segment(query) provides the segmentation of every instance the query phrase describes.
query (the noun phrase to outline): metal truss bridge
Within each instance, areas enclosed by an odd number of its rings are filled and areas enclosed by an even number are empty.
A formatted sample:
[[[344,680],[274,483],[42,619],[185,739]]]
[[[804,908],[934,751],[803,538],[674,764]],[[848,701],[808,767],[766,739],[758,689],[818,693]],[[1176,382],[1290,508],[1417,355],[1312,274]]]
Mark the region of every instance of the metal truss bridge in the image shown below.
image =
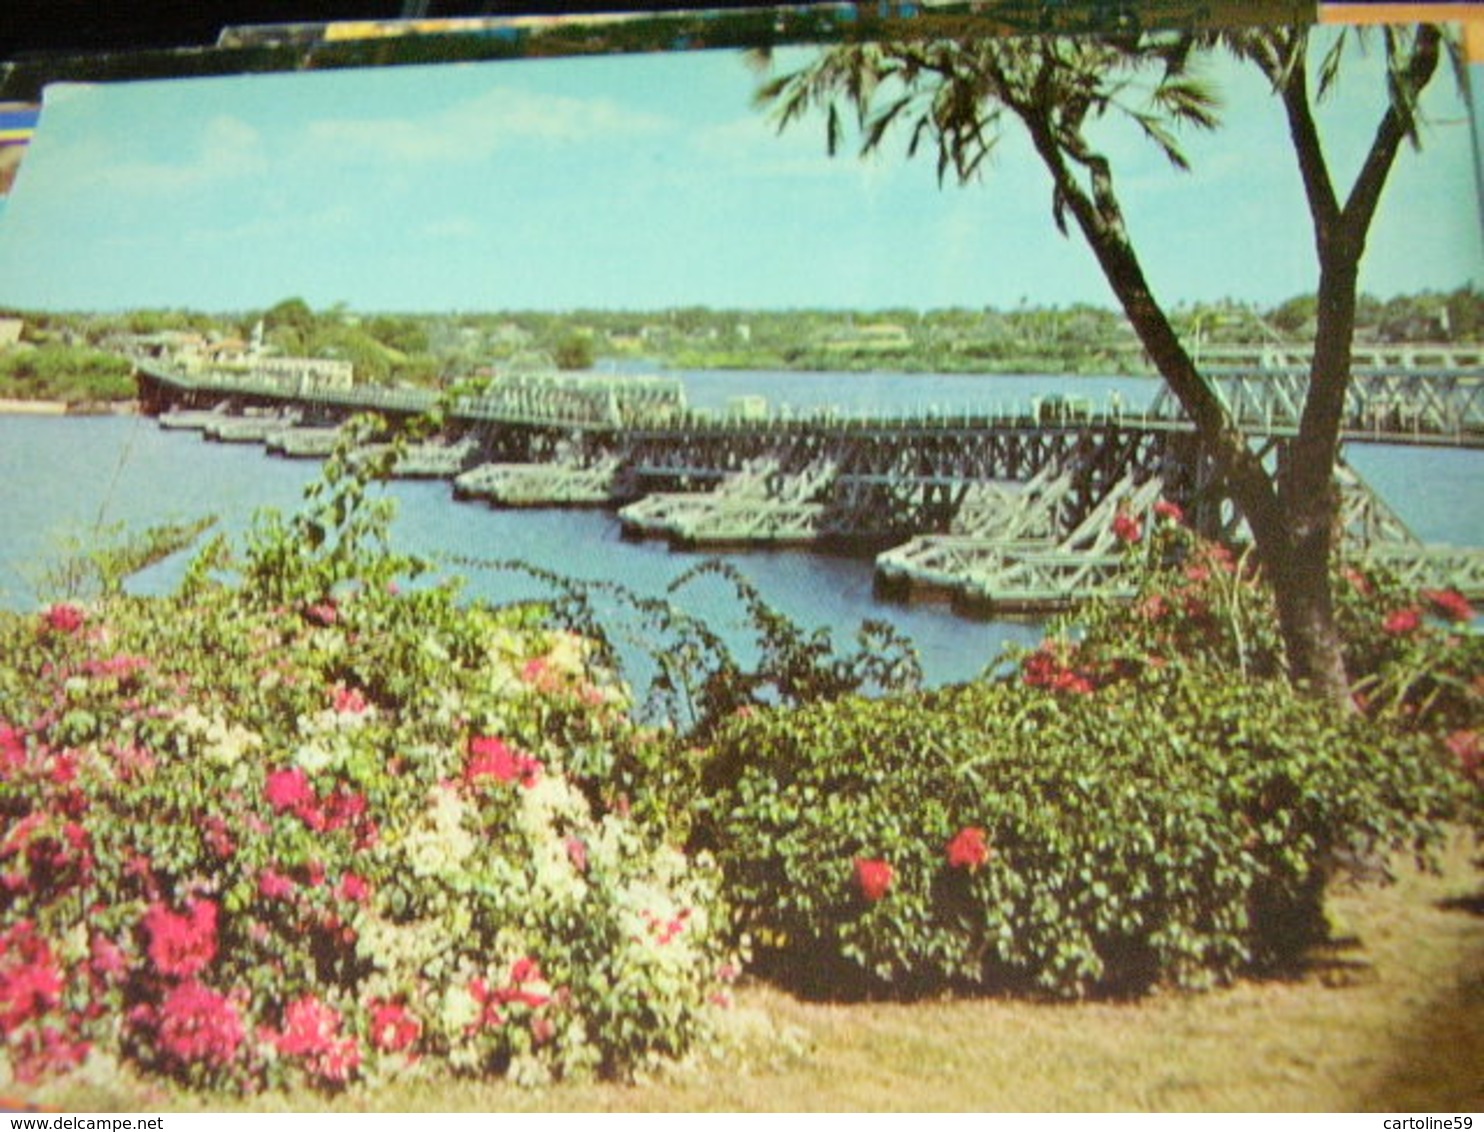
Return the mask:
[[[480,393],[444,402],[441,433],[405,454],[399,473],[453,479],[457,495],[505,506],[617,506],[626,534],[693,546],[820,544],[877,550],[877,585],[885,595],[947,597],[965,611],[1041,612],[1092,594],[1121,596],[1129,584],[1110,527],[1118,512],[1146,521],[1159,498],[1180,504],[1200,530],[1232,534],[1236,524],[1193,427],[1164,392],[1141,411],[1049,397],[1027,414],[934,413],[914,416],[702,414],[688,409],[678,380],[527,375],[498,380]],[[334,442],[336,428],[355,413],[373,411],[395,419],[422,415],[440,403],[432,392],[364,387],[290,390],[268,383],[139,371],[141,403],[165,425],[200,427],[222,439],[258,440],[285,454],[322,455]],[[1484,448],[1484,370],[1358,369],[1347,399],[1343,438],[1351,442]],[[1457,588],[1471,598],[1484,598],[1484,550],[1426,547],[1343,462],[1337,471],[1344,501],[1343,549],[1384,562],[1409,582]],[[1298,427],[1307,371],[1248,368],[1214,372],[1223,399],[1246,432],[1277,460]]]

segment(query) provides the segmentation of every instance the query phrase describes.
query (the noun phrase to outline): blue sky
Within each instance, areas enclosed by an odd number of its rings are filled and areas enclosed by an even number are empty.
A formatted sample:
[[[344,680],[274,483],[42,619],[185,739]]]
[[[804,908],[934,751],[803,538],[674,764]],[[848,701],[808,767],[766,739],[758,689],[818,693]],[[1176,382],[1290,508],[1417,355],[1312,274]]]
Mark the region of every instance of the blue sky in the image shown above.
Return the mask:
[[[211,311],[250,310],[297,294],[318,309],[341,301],[356,310],[653,309],[674,306],[920,308],[1113,301],[1085,245],[1053,229],[1046,174],[1013,130],[980,184],[939,189],[932,160],[903,161],[904,138],[873,160],[826,156],[819,122],[779,136],[750,102],[758,79],[732,51],[683,53],[55,87],[0,224],[0,305],[83,310],[176,305]],[[1212,70],[1226,102],[1226,128],[1188,141],[1196,173],[1178,175],[1151,148],[1125,133],[1109,135],[1134,236],[1158,294],[1168,303],[1231,297],[1268,304],[1315,287],[1310,228],[1278,107],[1257,75],[1226,65]],[[1484,262],[1467,115],[1447,72],[1431,88],[1424,152],[1404,153],[1388,190],[1364,266],[1363,287],[1381,296],[1479,281]],[[1325,110],[1324,128],[1337,166],[1352,173],[1379,113],[1380,84],[1363,60]]]

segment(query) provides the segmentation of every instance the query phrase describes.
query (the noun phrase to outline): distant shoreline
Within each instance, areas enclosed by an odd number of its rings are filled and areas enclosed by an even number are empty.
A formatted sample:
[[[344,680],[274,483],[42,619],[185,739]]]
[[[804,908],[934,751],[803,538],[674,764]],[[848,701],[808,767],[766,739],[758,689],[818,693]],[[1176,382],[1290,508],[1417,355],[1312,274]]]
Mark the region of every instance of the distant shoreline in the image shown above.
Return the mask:
[[[52,400],[30,400],[10,398],[0,398],[0,415],[33,416],[86,416],[109,415],[132,415],[138,412],[138,404],[134,401],[100,402],[82,402],[74,403]]]

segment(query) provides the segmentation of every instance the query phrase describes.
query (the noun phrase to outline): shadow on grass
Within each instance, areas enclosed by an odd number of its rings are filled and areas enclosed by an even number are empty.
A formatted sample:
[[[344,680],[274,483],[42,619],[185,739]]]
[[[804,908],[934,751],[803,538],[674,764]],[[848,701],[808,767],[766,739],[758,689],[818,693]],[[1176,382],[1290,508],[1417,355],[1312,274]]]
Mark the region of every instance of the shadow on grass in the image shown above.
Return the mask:
[[[1463,912],[1478,917],[1484,917],[1484,891],[1472,895],[1448,898],[1438,902],[1437,906],[1440,910]]]

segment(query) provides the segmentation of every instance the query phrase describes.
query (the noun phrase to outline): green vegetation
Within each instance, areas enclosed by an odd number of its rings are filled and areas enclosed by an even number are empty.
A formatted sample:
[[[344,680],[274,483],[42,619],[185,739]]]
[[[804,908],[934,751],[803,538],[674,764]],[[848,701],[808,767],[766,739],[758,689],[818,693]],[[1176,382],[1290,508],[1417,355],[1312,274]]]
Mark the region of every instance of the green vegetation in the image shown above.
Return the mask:
[[[38,348],[0,354],[0,398],[31,401],[59,401],[71,404],[87,404],[131,399],[135,394],[132,364],[125,359],[90,347],[49,345]]]
[[[667,368],[962,373],[1136,374],[1153,372],[1122,315],[1109,309],[1086,305],[1052,308],[837,311],[811,310],[770,311],[693,308],[648,312],[593,311],[438,314],[358,314],[339,307],[316,313],[301,299],[287,299],[266,310],[227,315],[175,310],[142,310],[116,315],[9,312],[26,323],[22,347],[0,354],[0,396],[29,399],[126,400],[134,392],[117,354],[128,349],[130,337],[189,333],[209,342],[248,341],[261,320],[266,348],[283,355],[348,358],[359,381],[445,388],[495,367],[584,369],[604,360]],[[1466,344],[1484,342],[1484,296],[1471,289],[1379,299],[1361,295],[1359,308],[1360,343],[1420,342]],[[1304,295],[1269,309],[1233,301],[1177,307],[1169,316],[1183,337],[1206,348],[1250,345],[1312,335],[1316,299]],[[47,380],[27,377],[40,368]]]
[[[0,807],[4,908],[0,915],[0,1084],[27,1086],[100,1058],[202,1089],[250,1093],[292,1085],[325,1089],[433,1074],[501,1075],[530,1086],[556,1078],[627,1078],[712,1041],[716,1001],[737,971],[714,866],[653,838],[638,822],[593,810],[566,765],[573,754],[557,720],[580,709],[587,741],[618,748],[634,739],[623,689],[590,661],[584,641],[541,625],[534,611],[458,607],[450,585],[415,586],[422,564],[386,550],[383,510],[365,497],[366,478],[348,465],[348,444],[293,518],[263,521],[239,560],[220,538],[205,548],[176,597],[138,600],[109,590],[94,603],[57,602],[39,614],[0,616]]]
[[[1367,31],[1278,24],[1205,35],[1174,29],[1078,39],[1050,37],[908,36],[839,43],[759,88],[756,102],[768,108],[781,131],[818,111],[832,156],[852,128],[862,156],[875,154],[897,133],[907,134],[906,157],[935,156],[939,182],[974,183],[1007,131],[1020,131],[1050,178],[1050,218],[1063,234],[1077,233],[1089,248],[1144,352],[1197,431],[1216,472],[1215,488],[1239,510],[1274,590],[1290,679],[1297,687],[1340,708],[1351,692],[1327,573],[1335,548],[1340,498],[1332,483],[1358,325],[1360,261],[1385,185],[1405,143],[1421,149],[1421,98],[1453,44],[1441,26],[1425,24],[1385,29],[1380,42],[1385,69],[1367,80],[1385,94],[1363,162],[1344,172],[1330,162],[1317,108],[1367,46]],[[1285,447],[1281,473],[1271,466],[1265,441],[1248,437],[1200,358],[1200,341],[1174,320],[1148,280],[1121,203],[1120,177],[1128,165],[1112,158],[1110,122],[1138,132],[1154,152],[1180,171],[1190,168],[1181,133],[1219,128],[1223,99],[1201,72],[1208,55],[1233,56],[1264,76],[1285,126],[1311,225],[1318,262],[1308,382],[1298,428]],[[772,51],[761,47],[754,55],[766,66]]]
[[[94,553],[89,570],[53,572],[60,600],[38,613],[0,615],[0,885],[0,1085],[67,1097],[128,1096],[141,1080],[172,1081],[182,1102],[201,1091],[304,1104],[316,1093],[376,1104],[541,1104],[602,1095],[591,1086],[707,1063],[796,1078],[824,1065],[788,1039],[787,1021],[818,1030],[823,1018],[765,991],[733,992],[741,973],[827,997],[886,996],[918,1002],[857,1011],[843,1049],[935,1049],[934,1018],[966,1028],[998,1008],[1045,1028],[1043,996],[1099,998],[1302,973],[1338,941],[1324,904],[1342,878],[1381,870],[1394,852],[1437,863],[1451,827],[1484,829],[1484,639],[1466,630],[1474,612],[1452,591],[1408,595],[1381,577],[1343,572],[1346,636],[1365,697],[1354,716],[1300,698],[1285,684],[1267,584],[1222,548],[1194,540],[1168,505],[1149,536],[1121,515],[1114,528],[1144,586],[1134,605],[1087,607],[1042,645],[963,687],[927,694],[889,690],[912,666],[904,644],[866,626],[858,653],[837,657],[827,636],[800,631],[719,566],[680,578],[677,590],[713,574],[735,586],[759,638],[754,665],[741,665],[701,621],[617,587],[552,579],[552,600],[500,609],[458,600],[458,585],[390,547],[391,506],[375,490],[398,456],[352,462],[350,449],[380,423],[359,422],[294,516],[263,515],[239,553],[222,537],[202,549],[175,596],[137,599],[119,592],[117,573],[192,534],[183,529],[131,540],[142,552]],[[596,618],[617,598],[660,629],[650,701],[670,718],[645,725]],[[516,1102],[493,1079],[560,1090]],[[1011,999],[934,1003],[945,992]],[[1437,977],[1455,978],[1458,951],[1447,951]],[[871,1031],[905,1017],[886,1047]]]

